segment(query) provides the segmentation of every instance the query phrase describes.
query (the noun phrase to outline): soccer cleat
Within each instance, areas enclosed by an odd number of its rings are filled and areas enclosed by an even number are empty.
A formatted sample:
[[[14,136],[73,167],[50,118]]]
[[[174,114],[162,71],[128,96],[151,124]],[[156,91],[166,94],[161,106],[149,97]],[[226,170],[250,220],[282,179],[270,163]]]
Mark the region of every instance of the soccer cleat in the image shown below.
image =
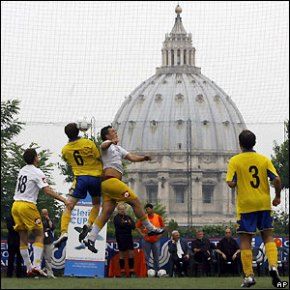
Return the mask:
[[[68,233],[64,233],[57,239],[59,240],[57,240],[53,243],[56,248],[60,247],[60,245],[68,239]]]
[[[47,274],[47,278],[55,279],[57,278],[53,275],[55,274],[49,273],[51,274]]]
[[[274,267],[272,267],[269,271],[269,273],[272,279],[272,285],[277,288],[277,285],[280,281],[282,284],[282,282],[279,276],[278,270]]]
[[[27,276],[28,277],[35,277],[35,271],[34,273],[33,269],[27,270],[27,274],[26,272]]]
[[[84,239],[83,242],[88,249],[94,253],[96,253],[99,251],[95,248],[94,243],[95,245],[94,241],[88,239]]]
[[[47,277],[47,274],[42,270],[38,268],[32,268],[31,270],[27,271],[27,276],[30,277]]]
[[[156,228],[154,229],[150,231],[149,231],[147,235],[150,236],[159,235],[163,233],[164,233],[165,230],[161,228]]]
[[[248,288],[256,284],[256,282],[253,276],[247,276],[249,277],[245,277],[243,280],[243,283],[241,285],[242,288]]]
[[[87,235],[91,230],[91,228],[89,226],[85,224],[82,229],[82,230],[79,235],[79,242],[81,243]]]

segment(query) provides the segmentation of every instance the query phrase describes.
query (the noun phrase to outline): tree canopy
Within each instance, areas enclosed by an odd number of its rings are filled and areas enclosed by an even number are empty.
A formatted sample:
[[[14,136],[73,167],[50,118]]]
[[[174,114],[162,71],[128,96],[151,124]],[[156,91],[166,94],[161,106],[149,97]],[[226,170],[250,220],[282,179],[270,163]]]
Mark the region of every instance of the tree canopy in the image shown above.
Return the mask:
[[[17,117],[20,111],[20,102],[17,100],[9,100],[1,102],[1,209],[2,213],[1,217],[2,221],[10,212],[11,206],[13,202],[13,198],[19,170],[25,165],[25,161],[23,159],[23,154],[26,149],[23,144],[17,144],[14,139],[23,129],[25,124],[19,121]],[[52,180],[51,176],[54,164],[49,162],[49,158],[51,154],[48,150],[38,150],[41,148],[35,143],[31,143],[28,147],[36,149],[40,157],[40,162],[39,167],[45,174],[49,183],[52,184]],[[38,202],[39,209],[43,208],[47,208],[51,216],[58,216],[60,205],[51,198],[47,196],[42,192],[40,192]]]
[[[277,170],[279,175],[280,175],[282,183],[282,187],[285,188],[289,189],[289,120],[287,120],[284,125],[285,127],[285,138],[284,142],[280,145],[279,146],[275,140],[274,145],[273,151],[274,149],[274,155],[271,156],[273,164]]]

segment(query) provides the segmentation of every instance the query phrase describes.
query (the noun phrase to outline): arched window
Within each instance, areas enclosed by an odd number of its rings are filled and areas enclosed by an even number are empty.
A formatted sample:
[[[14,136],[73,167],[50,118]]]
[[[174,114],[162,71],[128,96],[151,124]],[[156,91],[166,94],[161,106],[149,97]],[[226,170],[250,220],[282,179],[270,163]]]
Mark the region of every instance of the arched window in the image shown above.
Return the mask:
[[[203,203],[209,204],[213,203],[213,199],[214,185],[209,184],[205,184],[203,185],[202,186],[202,197]]]
[[[183,55],[184,59],[183,63],[186,64],[187,64],[186,61],[186,50],[184,50],[184,54]]]
[[[151,184],[146,186],[147,201],[152,204],[157,203],[158,186],[159,185]]]
[[[174,185],[175,201],[176,204],[181,204],[185,203],[185,197],[186,185]]]

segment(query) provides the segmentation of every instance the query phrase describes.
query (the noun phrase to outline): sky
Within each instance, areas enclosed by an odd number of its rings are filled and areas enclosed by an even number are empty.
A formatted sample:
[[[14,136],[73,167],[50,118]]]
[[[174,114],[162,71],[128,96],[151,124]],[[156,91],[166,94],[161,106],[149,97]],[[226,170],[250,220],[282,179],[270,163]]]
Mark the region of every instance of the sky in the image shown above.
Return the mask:
[[[165,35],[171,31],[176,17],[175,10],[177,2],[171,1],[1,1],[1,99],[21,98],[21,118],[27,122],[65,122],[84,117],[110,122],[125,98],[141,83],[155,73],[155,68],[161,66],[161,50]],[[289,114],[289,19],[289,5],[287,1],[179,1],[183,10],[181,17],[186,31],[192,33],[192,42],[196,50],[196,65],[201,68],[201,72],[212,80],[219,86],[233,99],[247,123],[282,122]]]
[[[26,144],[35,142],[53,152],[52,161],[58,161],[61,148],[67,141],[63,133],[63,126],[68,122],[75,121],[85,117],[89,120],[93,119],[97,129],[111,122],[125,98],[142,82],[155,74],[155,69],[161,65],[161,49],[166,33],[170,32],[174,24],[176,1],[1,1],[1,100],[16,98],[21,100],[20,120],[27,123],[25,130],[20,134],[17,141]],[[238,107],[246,122],[249,129],[254,130],[257,136],[257,149],[262,153],[268,155],[272,153],[273,141],[282,142],[284,137],[283,123],[289,114],[289,2],[283,1],[178,1],[183,11],[181,15],[183,24],[187,32],[192,33],[192,43],[196,50],[196,65],[201,68],[201,73],[211,79],[228,94]],[[56,185],[60,191],[66,191],[68,186],[64,184],[56,169],[55,173]]]

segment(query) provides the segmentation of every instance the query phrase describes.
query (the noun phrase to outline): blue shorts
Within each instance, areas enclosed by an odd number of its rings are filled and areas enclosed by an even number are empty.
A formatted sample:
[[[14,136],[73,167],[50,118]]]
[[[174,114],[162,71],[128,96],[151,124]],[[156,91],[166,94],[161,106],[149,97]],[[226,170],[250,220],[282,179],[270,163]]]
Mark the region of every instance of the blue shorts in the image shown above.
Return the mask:
[[[101,197],[101,177],[89,176],[76,176],[72,186],[70,195],[76,198],[81,199],[85,199],[88,193],[93,197],[97,196]]]
[[[242,217],[237,222],[239,226],[237,230],[237,233],[244,233],[255,234],[257,229],[260,231],[268,230],[269,229],[273,229],[273,224],[272,226],[273,219],[271,215],[271,210],[266,210],[268,211],[260,211],[248,213],[242,213],[240,216]]]

